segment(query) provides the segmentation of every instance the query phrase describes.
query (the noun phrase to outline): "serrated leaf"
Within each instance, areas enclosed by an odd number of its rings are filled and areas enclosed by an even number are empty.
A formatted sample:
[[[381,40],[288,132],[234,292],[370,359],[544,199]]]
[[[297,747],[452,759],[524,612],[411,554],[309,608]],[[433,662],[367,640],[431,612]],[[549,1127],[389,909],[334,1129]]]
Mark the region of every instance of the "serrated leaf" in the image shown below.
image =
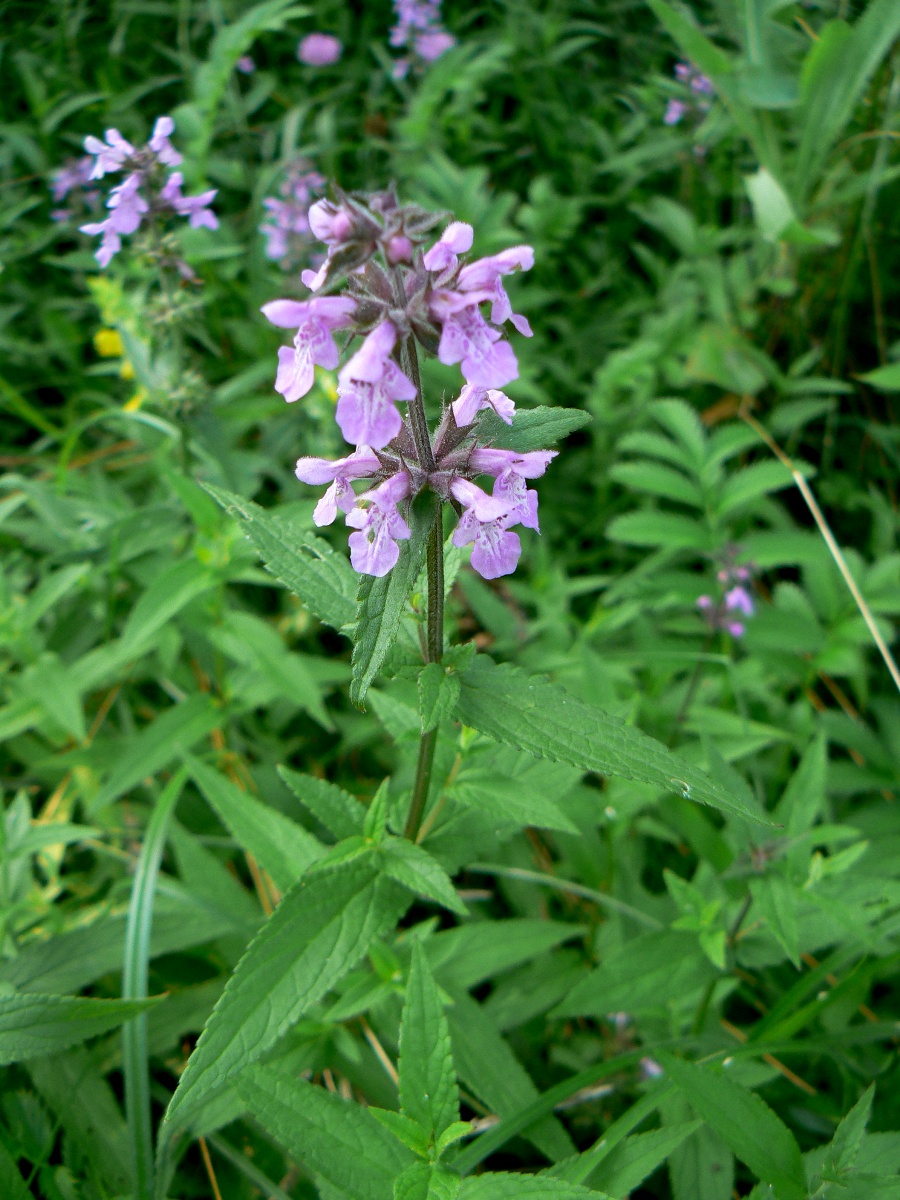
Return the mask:
[[[339,631],[353,622],[358,577],[346,559],[335,553],[327,542],[302,528],[292,528],[290,519],[264,509],[252,502],[204,482],[203,487],[225,508],[241,520],[244,531],[257,549],[267,569],[305,605],[320,620]]]
[[[279,891],[284,892],[316,861],[326,853],[326,848],[309,832],[277,810],[259,801],[203,762],[190,756],[185,757],[191,776],[204,797],[242,848],[252,854],[261,867],[268,872]]]
[[[436,860],[423,848],[403,838],[389,838],[381,847],[381,861],[384,872],[413,893],[424,896],[461,915],[468,915],[468,911],[460,899],[448,875]]]
[[[718,1070],[682,1060],[662,1051],[657,1056],[667,1076],[685,1095],[692,1107],[722,1138],[740,1160],[763,1181],[771,1185],[778,1200],[806,1200],[805,1177],[802,1156],[793,1135],[776,1114],[758,1097]]]
[[[615,1197],[625,1196],[636,1188],[664,1162],[682,1143],[702,1126],[702,1121],[685,1122],[629,1137],[612,1150],[590,1177],[590,1184]]]
[[[436,497],[429,492],[412,503],[408,521],[412,536],[400,543],[400,556],[394,568],[383,577],[361,576],[358,591],[350,692],[351,701],[361,708],[366,694],[396,638],[410,593],[417,580],[424,556],[427,537],[433,521],[441,518]]]
[[[895,392],[900,391],[900,363],[893,363],[859,375],[859,379],[879,391],[886,392]]]
[[[124,662],[142,652],[158,631],[189,603],[203,593],[212,589],[216,583],[215,577],[194,558],[178,563],[157,575],[138,601],[129,616],[116,649],[118,659]]]
[[[394,1184],[393,1200],[455,1200],[463,1183],[459,1176],[436,1164],[426,1163],[416,1163],[406,1169]]]
[[[431,1139],[430,1131],[424,1128],[416,1121],[397,1111],[370,1106],[368,1110],[373,1117],[419,1157],[428,1158]]]
[[[755,823],[768,823],[698,769],[651,738],[600,709],[585,704],[556,685],[511,666],[498,666],[481,654],[463,675],[459,710],[461,721],[498,741],[518,747],[536,756],[569,763],[579,769],[651,783],[665,792],[676,791],[689,798],[738,815]]]
[[[573,432],[589,423],[593,419],[589,413],[578,409],[540,406],[532,409],[520,409],[514,414],[512,424],[508,425],[491,410],[484,410],[478,421],[477,429],[480,443],[513,450],[521,453],[550,448]]]
[[[558,830],[576,834],[577,828],[556,803],[540,790],[529,787],[525,780],[505,778],[496,771],[475,767],[463,770],[449,791],[453,798],[474,809],[507,823]]]
[[[321,823],[339,840],[361,834],[367,809],[354,797],[336,785],[324,780],[297,772],[280,765],[277,770],[280,777],[290,790]]]
[[[392,1200],[394,1179],[414,1160],[411,1152],[363,1107],[297,1078],[290,1078],[268,1065],[252,1067],[242,1072],[237,1089],[253,1115],[306,1169],[319,1175],[354,1200]]]
[[[161,997],[144,1000],[113,1000],[36,994],[0,996],[0,1064],[7,1064],[54,1053],[106,1032],[159,1003]]]
[[[827,1150],[825,1158],[825,1167],[828,1172],[833,1173],[850,1170],[855,1164],[866,1133],[875,1094],[875,1085],[871,1084],[853,1107],[843,1118]]]
[[[257,1060],[274,1042],[359,961],[373,941],[391,930],[409,903],[407,894],[392,881],[379,877],[371,859],[365,858],[342,865],[313,871],[301,878],[285,896],[242,957],[187,1064],[166,1116],[169,1123],[182,1124],[225,1087],[246,1067]]]
[[[796,968],[800,970],[800,945],[798,903],[798,896],[794,887],[780,875],[772,874],[751,881],[750,890],[759,913],[763,918],[771,933]]]
[[[418,676],[418,698],[422,732],[428,732],[438,726],[442,720],[451,717],[459,697],[460,687],[459,674],[454,671],[448,672],[441,663],[427,663]]]
[[[548,1177],[510,1173],[486,1173],[464,1180],[457,1200],[527,1200],[533,1196],[536,1200],[611,1200],[606,1194],[579,1185]]]
[[[671,549],[689,549],[705,551],[710,548],[710,532],[698,519],[669,512],[653,510],[624,513],[609,522],[606,532],[610,539],[624,544]]]
[[[420,941],[416,939],[413,944],[412,961],[408,978],[400,1034],[399,1087],[402,1113],[430,1131],[432,1143],[450,1126],[459,1120],[459,1102],[448,1025],[439,993]]]

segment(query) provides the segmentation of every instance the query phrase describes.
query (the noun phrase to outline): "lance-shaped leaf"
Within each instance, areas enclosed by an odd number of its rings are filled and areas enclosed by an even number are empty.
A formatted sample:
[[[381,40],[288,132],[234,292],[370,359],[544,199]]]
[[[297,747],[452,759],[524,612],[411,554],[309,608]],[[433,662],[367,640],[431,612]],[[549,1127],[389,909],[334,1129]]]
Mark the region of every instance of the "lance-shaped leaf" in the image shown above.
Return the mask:
[[[380,848],[382,867],[385,873],[411,891],[424,896],[463,916],[467,915],[467,909],[459,897],[448,875],[434,857],[421,847],[403,838],[392,837],[385,840]]]
[[[598,708],[587,705],[544,678],[531,676],[522,670],[508,665],[498,666],[487,656],[479,654],[463,677],[458,712],[463,722],[500,742],[513,745],[536,756],[566,762],[581,769],[603,775],[620,776],[658,786],[662,791],[674,792],[758,823],[762,818],[701,771],[647,735]]]
[[[296,527],[289,518],[266,510],[252,502],[209,484],[204,484],[205,489],[224,507],[241,520],[243,529],[258,551],[267,569],[286,587],[296,595],[309,610],[323,622],[339,630],[353,622],[357,576],[345,558],[335,553],[327,542],[304,529]]]
[[[730,1148],[760,1179],[772,1186],[777,1200],[805,1200],[807,1193],[802,1155],[792,1133],[762,1099],[717,1069],[676,1058],[661,1051],[657,1056],[670,1080],[683,1092],[693,1109],[714,1129]]]
[[[514,415],[512,424],[508,425],[491,410],[485,410],[478,420],[478,434],[480,442],[522,453],[549,448],[592,420],[591,414],[579,409],[541,406],[533,409],[519,410]]]
[[[400,1034],[399,1085],[402,1113],[430,1131],[435,1142],[450,1125],[459,1120],[458,1094],[448,1025],[439,992],[420,942],[416,940],[413,946],[412,962],[408,978]]]
[[[555,1178],[509,1173],[487,1173],[465,1179],[458,1195],[458,1200],[528,1200],[533,1197],[537,1200],[611,1200],[606,1194]]]
[[[242,1074],[238,1087],[241,1096],[256,1119],[305,1167],[354,1200],[392,1200],[394,1180],[414,1161],[412,1153],[364,1108],[299,1079],[287,1077],[270,1065],[254,1067]]]
[[[317,820],[321,822],[338,840],[351,837],[362,832],[366,809],[357,799],[336,785],[316,777],[300,773],[279,765],[277,771],[283,782]]]
[[[378,578],[363,574],[359,584],[350,692],[351,701],[360,708],[368,690],[396,638],[409,594],[417,580],[424,556],[426,540],[433,521],[440,518],[436,508],[436,497],[429,494],[417,498],[411,506],[408,522],[411,532],[410,538],[401,542],[398,562],[387,574]]]
[[[392,881],[378,875],[372,855],[329,867],[314,868],[300,879],[286,895],[241,959],[199,1040],[168,1109],[167,1120],[183,1123],[269,1048],[362,957],[371,943],[392,928],[409,903],[409,894]]]
[[[32,994],[0,996],[0,1065],[20,1061],[54,1053],[110,1030],[158,1003],[160,998],[140,1000],[118,1000]]]
[[[455,1200],[463,1183],[460,1177],[436,1163],[413,1163],[394,1183],[393,1200]]]

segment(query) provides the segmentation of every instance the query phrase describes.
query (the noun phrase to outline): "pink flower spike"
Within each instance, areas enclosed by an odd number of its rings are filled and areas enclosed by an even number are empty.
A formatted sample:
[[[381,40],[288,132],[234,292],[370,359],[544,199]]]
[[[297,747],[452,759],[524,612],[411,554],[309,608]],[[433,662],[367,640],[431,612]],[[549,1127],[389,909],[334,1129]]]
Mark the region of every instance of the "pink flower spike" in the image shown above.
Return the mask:
[[[297,57],[300,62],[312,66],[324,66],[333,64],[340,59],[343,48],[342,42],[335,36],[319,32],[309,34],[300,41],[297,48]]]
[[[406,540],[412,535],[408,525],[396,506],[409,495],[410,483],[408,475],[402,471],[388,478],[382,484],[359,497],[356,506],[347,514],[346,524],[357,531],[350,535],[351,564],[359,573],[382,577],[390,571],[399,559],[398,540]]]

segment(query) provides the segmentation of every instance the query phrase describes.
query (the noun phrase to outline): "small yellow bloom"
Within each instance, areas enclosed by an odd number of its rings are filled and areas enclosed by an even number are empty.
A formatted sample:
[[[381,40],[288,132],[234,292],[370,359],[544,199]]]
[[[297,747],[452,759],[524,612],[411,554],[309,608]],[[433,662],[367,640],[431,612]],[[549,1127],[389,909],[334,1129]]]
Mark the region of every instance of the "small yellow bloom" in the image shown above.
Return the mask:
[[[96,351],[103,358],[123,357],[125,353],[124,345],[118,330],[108,328],[99,330],[94,336],[93,340]]]
[[[123,406],[124,410],[130,412],[134,412],[140,409],[143,403],[147,398],[147,392],[145,388],[141,387],[134,394]]]

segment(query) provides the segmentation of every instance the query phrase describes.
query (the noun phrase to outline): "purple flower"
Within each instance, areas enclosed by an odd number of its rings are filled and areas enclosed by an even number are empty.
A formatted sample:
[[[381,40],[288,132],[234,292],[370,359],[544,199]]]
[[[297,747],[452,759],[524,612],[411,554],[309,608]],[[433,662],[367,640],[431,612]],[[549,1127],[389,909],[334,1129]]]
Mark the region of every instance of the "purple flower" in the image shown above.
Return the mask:
[[[753,599],[747,590],[744,587],[736,586],[725,594],[725,606],[728,611],[740,611],[747,617],[752,616],[755,610]]]
[[[414,44],[416,52],[426,62],[434,61],[456,44],[456,38],[452,35],[445,31],[438,31],[423,34],[416,38]]]
[[[346,240],[352,231],[353,225],[352,218],[347,211],[328,200],[323,199],[314,203],[308,210],[309,223],[315,237],[332,247]]]
[[[538,451],[522,453],[508,450],[477,447],[471,454],[470,463],[472,470],[494,475],[496,480],[492,496],[506,504],[507,513],[515,517],[515,521],[539,532],[537,512],[538,502],[537,492],[527,488],[526,480],[542,477],[557,451]]]
[[[319,173],[305,169],[307,165],[300,159],[291,170],[279,189],[282,198],[268,197],[263,200],[263,205],[268,211],[267,223],[260,225],[259,229],[266,239],[266,256],[286,266],[303,250],[308,242],[311,229],[308,213],[315,193],[325,187],[325,180]]]
[[[102,222],[89,223],[80,227],[82,232],[92,235],[102,234],[101,244],[94,257],[102,267],[106,267],[112,258],[121,248],[121,235],[127,235],[137,231],[143,215],[148,211],[149,206],[138,190],[142,180],[140,172],[133,172],[119,185],[111,190],[107,203],[111,215]]]
[[[684,102],[676,98],[670,98],[667,105],[663,120],[666,125],[673,126],[679,123],[684,117],[688,111],[687,106]]]
[[[314,364],[332,370],[338,366],[340,356],[331,331],[346,325],[357,304],[349,297],[329,297],[314,297],[307,301],[275,300],[263,306],[261,311],[272,324],[282,328],[298,327],[292,347],[281,347],[278,353],[279,363],[275,387],[290,404],[310,391],[314,378]]]
[[[475,419],[477,413],[486,408],[491,408],[507,424],[511,424],[515,413],[515,403],[501,391],[477,386],[472,384],[466,384],[461,391],[459,397],[451,405],[456,423],[460,426],[471,424]]]
[[[101,179],[105,174],[121,170],[126,160],[135,154],[134,147],[122,137],[118,130],[111,128],[105,132],[105,142],[89,135],[84,142],[85,149],[95,160],[90,177],[92,179]]]
[[[487,388],[501,388],[518,377],[518,365],[513,351],[508,342],[500,341],[501,333],[487,324],[476,304],[472,304],[469,298],[447,293],[436,293],[432,301],[432,311],[442,325],[438,354],[440,361],[445,364],[460,363],[462,372],[467,382]]]
[[[375,475],[380,468],[380,463],[376,455],[366,446],[360,446],[351,455],[334,461],[315,457],[306,457],[298,460],[295,471],[297,478],[303,482],[314,485],[330,483],[329,487],[319,501],[313,515],[314,522],[319,526],[330,525],[335,519],[338,511],[348,513],[356,504],[356,496],[349,481]]]
[[[352,566],[360,573],[381,577],[393,568],[399,557],[398,540],[408,539],[411,535],[409,526],[398,510],[398,504],[410,495],[410,480],[406,471],[399,471],[377,487],[360,496],[355,507],[347,514],[346,524],[356,530],[349,538]]]
[[[470,564],[484,579],[494,579],[514,572],[521,553],[521,543],[518,535],[509,531],[509,526],[518,523],[520,519],[505,500],[489,496],[469,480],[457,479],[451,485],[451,493],[465,508],[452,536],[453,544],[459,547],[474,543]]]
[[[237,61],[235,65],[237,70],[244,75],[250,75],[255,71],[256,67],[254,59],[249,55],[242,55]]]
[[[404,234],[391,236],[385,247],[385,252],[389,262],[393,265],[403,262],[412,262],[413,245],[410,239]]]
[[[151,137],[148,143],[148,148],[156,155],[159,162],[166,166],[174,167],[180,165],[182,157],[171,145],[169,138],[174,129],[174,122],[170,116],[162,116],[156,120]]]
[[[397,339],[396,329],[390,321],[384,321],[369,334],[358,351],[340,371],[336,420],[345,439],[352,444],[365,444],[377,450],[387,445],[400,432],[402,420],[394,401],[409,401],[416,396],[415,387],[390,358]]]
[[[465,266],[460,270],[456,287],[459,292],[477,295],[479,301],[488,300],[492,301],[491,321],[498,325],[510,320],[519,333],[527,337],[533,336],[526,318],[513,313],[508,296],[500,278],[519,269],[530,270],[534,262],[533,247],[522,245],[507,249],[496,255],[478,260]]]
[[[427,271],[442,272],[448,269],[455,270],[458,263],[458,255],[468,252],[471,248],[474,234],[472,226],[463,222],[453,222],[446,227],[438,241],[423,255],[423,265]]]
[[[91,156],[85,156],[75,160],[71,160],[58,169],[51,177],[51,185],[53,200],[58,203],[63,201],[71,191],[77,188],[83,188],[91,181],[94,162]]]
[[[299,43],[297,49],[297,57],[302,63],[312,66],[321,66],[333,64],[340,59],[343,48],[341,41],[335,36],[319,32],[307,34]]]
[[[173,172],[160,192],[160,199],[180,215],[189,217],[189,223],[192,228],[204,227],[214,230],[218,229],[220,223],[211,209],[207,207],[217,194],[217,189],[211,189],[197,196],[185,197],[181,192],[183,177],[181,172]]]

